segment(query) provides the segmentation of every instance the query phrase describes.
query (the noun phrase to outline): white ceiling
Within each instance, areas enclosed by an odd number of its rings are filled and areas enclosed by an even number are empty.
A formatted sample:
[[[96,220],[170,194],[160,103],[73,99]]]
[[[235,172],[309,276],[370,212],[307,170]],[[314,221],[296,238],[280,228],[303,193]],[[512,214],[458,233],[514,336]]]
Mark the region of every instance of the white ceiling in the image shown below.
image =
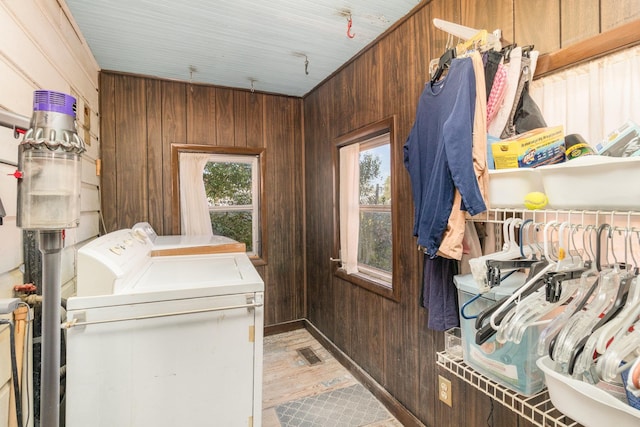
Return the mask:
[[[254,90],[302,97],[415,7],[421,0],[65,0],[101,69],[238,88],[251,89],[253,83]],[[351,38],[347,36],[348,16],[352,17]],[[309,65],[305,73],[305,59]]]

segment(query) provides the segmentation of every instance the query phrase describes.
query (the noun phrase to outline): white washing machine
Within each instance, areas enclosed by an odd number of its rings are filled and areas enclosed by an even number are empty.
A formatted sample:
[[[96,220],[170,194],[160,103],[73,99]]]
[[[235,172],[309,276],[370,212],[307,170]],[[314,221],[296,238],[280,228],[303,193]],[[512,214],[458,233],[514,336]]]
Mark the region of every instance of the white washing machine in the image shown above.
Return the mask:
[[[67,300],[67,334],[66,427],[88,427],[261,426],[262,401],[263,282],[245,252],[168,256],[151,256],[154,246],[146,234],[127,229],[113,232],[92,241],[78,251],[77,296]]]

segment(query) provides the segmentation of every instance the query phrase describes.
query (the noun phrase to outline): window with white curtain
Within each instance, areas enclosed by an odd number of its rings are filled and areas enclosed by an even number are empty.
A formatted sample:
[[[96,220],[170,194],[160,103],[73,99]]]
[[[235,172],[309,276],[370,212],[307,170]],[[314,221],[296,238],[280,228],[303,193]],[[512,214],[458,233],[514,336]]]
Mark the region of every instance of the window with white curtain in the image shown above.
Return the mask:
[[[339,247],[340,258],[338,272],[341,277],[385,295],[395,296],[393,285],[393,231],[392,198],[392,133],[388,122],[383,122],[364,132],[360,131],[355,133],[352,139],[349,135],[339,141],[336,168],[339,182],[337,194],[338,203]]]
[[[172,144],[172,156],[178,163],[181,233],[187,235],[221,235],[245,244],[249,255],[255,262],[265,263],[264,236],[266,232],[262,210],[264,170],[264,149],[221,147],[186,144]]]

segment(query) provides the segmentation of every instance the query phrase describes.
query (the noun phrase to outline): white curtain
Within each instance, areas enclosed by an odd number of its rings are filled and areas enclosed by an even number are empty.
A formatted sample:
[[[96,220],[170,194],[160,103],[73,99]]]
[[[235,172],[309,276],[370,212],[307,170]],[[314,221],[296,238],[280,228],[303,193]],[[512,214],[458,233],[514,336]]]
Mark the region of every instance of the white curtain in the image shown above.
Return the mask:
[[[181,220],[181,229],[183,235],[213,235],[203,177],[204,168],[210,158],[210,154],[196,153],[180,153],[179,160],[180,196]]]
[[[357,266],[359,231],[359,144],[355,143],[341,148],[339,153],[340,163],[340,169],[339,173],[340,183],[340,187],[339,191],[340,197],[340,242],[342,266],[349,275],[358,272]]]
[[[546,121],[549,126],[563,125],[565,134],[579,134],[594,147],[609,134],[630,119],[640,125],[640,45],[574,67],[534,81],[530,87],[530,93],[540,108]]]

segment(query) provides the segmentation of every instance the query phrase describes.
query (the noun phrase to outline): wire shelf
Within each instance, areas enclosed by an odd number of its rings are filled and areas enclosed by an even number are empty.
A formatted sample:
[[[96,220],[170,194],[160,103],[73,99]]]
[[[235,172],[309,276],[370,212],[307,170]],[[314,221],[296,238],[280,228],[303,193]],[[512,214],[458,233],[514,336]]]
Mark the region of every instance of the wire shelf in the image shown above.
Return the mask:
[[[542,223],[546,223],[553,220],[558,221],[566,221],[573,224],[593,224],[597,227],[601,224],[606,223],[616,227],[624,227],[629,228],[637,224],[640,219],[640,211],[632,211],[590,210],[548,209],[538,210],[531,210],[515,208],[493,208],[475,216],[471,216],[467,214],[466,219],[474,222],[503,223],[507,218],[514,217],[518,217],[524,219],[531,219],[535,222]]]
[[[546,389],[532,396],[525,396],[517,393],[485,377],[466,364],[462,360],[443,351],[437,353],[437,364],[495,400],[499,403],[536,425],[542,427],[581,427],[581,425],[567,417],[554,407]]]

